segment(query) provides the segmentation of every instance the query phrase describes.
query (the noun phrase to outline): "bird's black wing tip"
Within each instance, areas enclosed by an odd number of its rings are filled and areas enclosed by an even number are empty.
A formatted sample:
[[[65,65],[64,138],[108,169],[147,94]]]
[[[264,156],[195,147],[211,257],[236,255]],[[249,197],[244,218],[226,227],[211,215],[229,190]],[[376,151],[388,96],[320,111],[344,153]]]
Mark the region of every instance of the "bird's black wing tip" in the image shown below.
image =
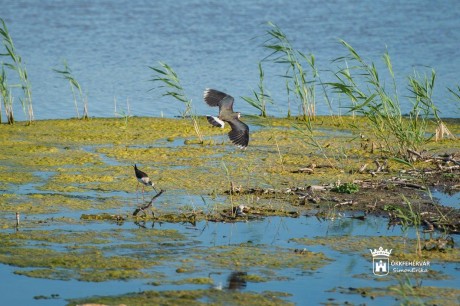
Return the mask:
[[[232,99],[229,95],[225,93],[214,89],[206,88],[203,95],[204,101],[210,106],[220,106],[221,101],[225,98],[228,97],[230,97]]]

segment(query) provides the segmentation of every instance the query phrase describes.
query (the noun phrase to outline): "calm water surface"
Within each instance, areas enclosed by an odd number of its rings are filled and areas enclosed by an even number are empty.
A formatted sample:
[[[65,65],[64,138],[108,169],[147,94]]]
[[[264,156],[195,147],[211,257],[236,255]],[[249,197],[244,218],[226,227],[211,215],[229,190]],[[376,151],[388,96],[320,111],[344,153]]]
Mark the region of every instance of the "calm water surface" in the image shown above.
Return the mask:
[[[95,231],[98,233],[126,231],[128,236],[130,230],[135,229],[150,231],[154,229],[176,229],[185,236],[184,243],[193,242],[202,250],[214,246],[235,246],[249,241],[268,251],[273,247],[287,248],[292,250],[296,248],[303,249],[305,246],[289,240],[293,238],[306,238],[362,235],[364,237],[375,237],[375,246],[382,245],[381,236],[405,236],[399,228],[387,228],[386,219],[370,217],[364,221],[344,218],[333,221],[320,221],[314,217],[286,218],[273,217],[259,221],[232,224],[199,222],[196,227],[176,224],[153,224],[149,222],[145,224],[146,228],[139,228],[130,221],[119,226],[114,224],[94,222],[62,226],[50,223],[46,228],[57,231],[61,230],[68,233],[75,232]],[[267,291],[281,291],[293,295],[285,299],[299,305],[318,305],[327,301],[341,304],[352,303],[372,303],[372,305],[387,305],[398,304],[393,297],[380,297],[373,300],[358,294],[342,294],[330,289],[356,287],[384,287],[398,282],[392,277],[380,279],[356,277],[356,275],[366,275],[372,273],[371,255],[364,257],[360,254],[369,250],[356,250],[356,253],[342,253],[323,245],[307,246],[308,251],[322,252],[333,260],[325,266],[315,271],[294,269],[276,269],[272,271],[277,275],[289,278],[264,282],[248,282],[242,291],[262,292]],[[5,281],[0,288],[3,303],[11,305],[64,305],[68,299],[96,296],[116,296],[122,294],[140,292],[146,290],[184,290],[206,288],[210,285],[175,285],[167,282],[155,287],[149,284],[150,279],[136,279],[123,281],[85,282],[73,280],[51,280],[26,277],[13,273],[23,268],[0,264],[0,274]],[[198,270],[185,276],[179,274],[174,271],[189,254],[187,250],[177,250],[173,242],[170,247],[174,255],[170,260],[156,266],[153,270],[166,274],[168,281],[180,280],[185,277],[211,277],[216,285],[222,284],[225,288],[227,276],[236,268],[221,269],[206,265],[201,266]],[[449,277],[442,280],[423,279],[424,286],[457,287],[460,275],[455,263],[451,264],[434,263],[429,268]],[[260,275],[261,267],[243,269],[250,274]],[[135,256],[139,249],[135,249],[124,256]],[[116,255],[118,241],[114,242],[112,247]],[[410,231],[408,236],[414,238],[414,232]],[[411,278],[420,277],[415,275],[406,275]],[[21,288],[21,294],[17,293],[17,288]],[[55,299],[50,299],[51,295],[56,295]],[[44,295],[49,299],[39,299]],[[143,243],[135,240],[131,243]],[[20,230],[26,232],[33,229]],[[166,244],[162,248],[169,248]]]
[[[460,59],[460,3],[456,1],[344,1],[340,0],[324,1],[202,1],[198,0],[154,1],[132,0],[128,1],[0,0],[0,16],[6,21],[17,49],[27,67],[32,87],[36,119],[75,117],[75,112],[70,87],[51,68],[61,68],[62,59],[66,59],[88,97],[90,116],[114,117],[114,99],[118,104],[118,111],[128,111],[127,100],[131,115],[148,116],[176,116],[184,109],[180,103],[167,98],[161,98],[160,90],[148,91],[154,86],[149,80],[152,76],[150,67],[163,60],[175,69],[198,114],[206,114],[211,111],[202,101],[203,88],[211,87],[223,90],[237,98],[251,95],[258,82],[257,62],[269,54],[259,46],[261,41],[253,38],[264,33],[268,29],[264,22],[271,21],[280,26],[298,50],[315,55],[324,81],[332,77],[328,70],[336,70],[333,59],[347,54],[337,39],[345,39],[364,57],[381,65],[381,56],[387,49],[392,59],[401,94],[405,95],[407,77],[415,68],[422,73],[429,72],[424,66],[433,67],[437,73],[435,100],[445,117],[460,117],[459,102],[454,102],[446,87],[454,88],[459,83]],[[284,81],[278,76],[284,73],[285,68],[266,64],[266,87],[275,99],[275,105],[269,107],[269,114],[280,116],[286,115]],[[323,96],[318,92],[318,113],[327,115],[330,111],[323,101]],[[244,113],[257,114],[257,111],[241,100],[236,107]],[[25,120],[20,104],[16,103],[15,114],[17,119]],[[339,112],[339,101],[333,100],[334,112]],[[409,104],[402,98],[406,111]]]

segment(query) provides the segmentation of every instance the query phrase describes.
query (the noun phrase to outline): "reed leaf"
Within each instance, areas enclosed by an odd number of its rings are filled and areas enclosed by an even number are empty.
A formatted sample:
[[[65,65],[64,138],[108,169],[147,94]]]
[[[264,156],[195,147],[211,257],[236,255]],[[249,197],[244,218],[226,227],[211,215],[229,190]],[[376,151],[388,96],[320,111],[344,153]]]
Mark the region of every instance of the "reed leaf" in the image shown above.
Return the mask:
[[[188,98],[177,74],[173,69],[173,68],[166,63],[162,62],[158,62],[159,66],[160,67],[148,66],[154,73],[153,77],[148,81],[161,84],[148,90],[151,91],[156,89],[160,89],[163,91],[162,96],[169,96],[185,104],[185,110],[182,114],[182,118],[190,117],[196,134],[200,142],[203,143],[203,137],[198,123],[198,119],[197,115],[193,112],[192,105],[192,100],[188,99]]]
[[[87,102],[87,101],[84,97],[81,86],[73,74],[71,69],[68,64],[66,60],[62,61],[63,66],[63,70],[57,69],[53,69],[53,71],[60,75],[62,78],[68,81],[71,89],[77,116],[77,119],[80,119],[78,104],[75,92],[75,88],[78,91],[80,100],[84,106],[84,114],[82,118],[84,119],[88,119]]]
[[[16,51],[12,38],[9,33],[7,26],[4,20],[0,18],[1,27],[0,28],[0,36],[2,40],[3,45],[7,53],[0,53],[0,56],[2,56],[10,59],[13,62],[6,62],[2,65],[16,72],[20,79],[21,83],[17,86],[9,86],[12,87],[18,87],[22,89],[23,95],[20,99],[23,110],[26,115],[28,115],[29,120],[29,124],[31,124],[34,118],[32,100],[31,84],[30,83],[25,65],[23,63],[21,58]],[[11,101],[7,103],[12,103],[12,98],[7,98]],[[12,117],[12,105],[10,115]]]
[[[334,75],[338,81],[326,83],[336,93],[342,94],[349,98],[352,103],[350,111],[355,112],[367,118],[371,124],[371,131],[378,140],[384,145],[384,149],[396,158],[407,161],[410,157],[408,150],[418,150],[428,140],[425,136],[429,122],[433,116],[439,121],[438,111],[432,100],[432,96],[436,75],[433,69],[430,77],[422,77],[416,72],[408,78],[409,88],[411,95],[408,99],[412,103],[412,108],[408,116],[403,116],[394,72],[389,53],[385,52],[382,57],[392,83],[392,89],[388,90],[374,62],[367,63],[352,46],[343,40],[339,41],[347,49],[348,55],[334,60],[334,62],[342,64],[346,67],[341,67]]]
[[[267,103],[274,104],[273,100],[268,92],[265,88],[264,83],[264,71],[262,66],[262,62],[259,62],[258,65],[259,72],[259,76],[258,93],[253,89],[253,97],[240,97],[245,101],[252,106],[261,111],[260,117],[267,117]]]
[[[315,65],[315,60],[313,55],[308,56],[301,52],[293,48],[292,43],[278,26],[272,22],[267,23],[269,29],[265,31],[267,39],[263,42],[263,47],[272,52],[263,59],[269,60],[277,64],[281,64],[286,66],[286,71],[284,77],[286,80],[286,89],[288,97],[288,117],[291,113],[290,106],[290,99],[289,97],[292,93],[294,98],[298,102],[301,110],[301,115],[304,120],[309,120],[315,117],[315,106],[316,102],[315,95],[315,86],[318,75]],[[306,77],[309,71],[313,77],[310,80]]]
[[[4,107],[5,111],[5,116],[6,114],[8,124],[14,124],[13,103],[13,99],[11,95],[11,91],[7,82],[5,69],[2,66],[2,70],[0,76],[0,96],[2,100],[1,102],[0,100],[0,123],[2,122],[1,118],[1,103],[3,102]]]

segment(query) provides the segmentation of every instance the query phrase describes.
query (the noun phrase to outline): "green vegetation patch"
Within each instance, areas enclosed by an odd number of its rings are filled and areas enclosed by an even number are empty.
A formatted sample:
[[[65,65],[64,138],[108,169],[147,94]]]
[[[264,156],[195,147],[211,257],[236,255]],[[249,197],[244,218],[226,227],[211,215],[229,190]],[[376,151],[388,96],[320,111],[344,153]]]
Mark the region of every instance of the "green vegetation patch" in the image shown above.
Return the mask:
[[[355,193],[359,191],[359,187],[357,184],[353,183],[345,183],[334,187],[330,190],[340,193],[345,193],[350,194]]]
[[[35,193],[37,194],[21,195],[4,195],[0,197],[0,208],[2,212],[8,212],[10,216],[14,216],[14,212],[20,212],[22,223],[25,224],[29,221],[23,219],[29,215],[55,213],[61,211],[71,211],[97,209],[98,210],[117,208],[122,207],[126,205],[126,200],[122,200],[116,197],[105,198],[101,198],[82,196],[73,196],[70,194],[42,193]]]
[[[404,261],[423,260],[443,262],[460,262],[460,248],[448,248],[443,251],[434,251],[422,250],[421,257],[417,256],[417,240],[399,236],[379,236],[375,237],[363,236],[330,236],[328,237],[302,238],[294,238],[291,241],[301,244],[308,245],[324,245],[340,252],[349,253],[354,253],[359,252],[365,257],[372,258],[369,249],[377,249],[381,246],[385,249],[392,250],[391,259]]]
[[[251,144],[244,152],[233,146],[226,135],[229,131],[210,127],[205,118],[197,118],[206,144],[185,144],[196,141],[195,131],[189,120],[158,118],[129,117],[127,122],[123,119],[59,120],[35,121],[32,126],[6,125],[0,129],[0,160],[6,161],[1,165],[0,186],[11,192],[25,183],[33,182],[36,190],[71,194],[91,192],[96,195],[124,192],[132,196],[136,191],[137,182],[133,173],[132,164],[137,163],[143,171],[147,172],[158,188],[167,190],[168,194],[223,195],[229,190],[232,182],[235,188],[285,188],[341,181],[345,187],[343,192],[355,192],[353,181],[371,179],[369,171],[376,170],[375,160],[380,149],[366,136],[361,137],[354,129],[365,129],[365,119],[360,117],[316,117],[313,121],[313,134],[309,135],[302,122],[294,119],[248,117],[248,124],[258,127],[251,129]],[[48,208],[52,213],[58,208],[51,197],[49,202],[41,201],[37,195],[9,202],[4,197],[0,197],[0,206],[16,211],[13,206],[36,214],[40,209],[33,204],[39,203],[45,213]],[[63,203],[62,208],[90,209],[100,205],[103,209],[126,206],[125,202],[114,199],[107,201],[101,198],[93,203],[84,199]],[[387,172],[380,172],[378,179],[390,178],[401,169],[412,169],[406,165],[388,159]],[[428,142],[427,147],[434,145],[432,153],[445,150],[447,146],[456,147],[456,143],[445,140],[441,148],[436,142]],[[255,198],[242,198],[246,205],[257,205]],[[365,163],[368,167],[362,173],[358,171]],[[312,145],[311,137],[315,137],[317,145]],[[454,127],[457,121],[448,123]],[[306,168],[312,171],[301,172]]]
[[[29,183],[37,181],[37,178],[31,173],[25,173],[23,172],[18,169],[14,170],[16,171],[10,172],[10,168],[3,165],[0,165],[0,189],[6,189],[12,184],[16,184],[14,185]]]
[[[255,268],[273,270],[291,268],[295,268],[303,270],[316,270],[328,264],[331,260],[321,252],[312,252],[308,251],[302,252],[297,252],[293,249],[275,248],[269,248],[265,245],[254,245],[251,243],[244,243],[246,244],[212,247],[202,251],[198,258],[205,260],[214,267],[219,268],[223,268],[234,267],[238,269],[244,269]]]
[[[144,269],[151,268],[159,263],[152,259],[146,260],[124,256],[105,256],[99,251],[95,249],[89,249],[82,251],[59,252],[46,248],[16,248],[2,248],[0,251],[0,262],[19,267],[33,267],[38,269],[18,270],[15,273],[41,278],[64,279],[70,279],[72,278],[83,281],[94,281],[99,282],[114,279],[147,278],[150,274],[142,271]]]
[[[68,305],[85,304],[94,304],[117,305],[123,304],[132,306],[141,305],[151,305],[153,300],[155,304],[162,305],[188,305],[192,306],[197,305],[248,305],[249,300],[251,305],[259,306],[294,305],[282,298],[288,297],[285,293],[269,291],[258,293],[208,289],[202,289],[200,290],[185,290],[163,291],[146,291],[142,292],[110,297],[96,297],[81,299],[70,300]]]
[[[83,281],[99,281],[147,278],[161,279],[163,275],[154,271],[155,267],[170,259],[170,255],[175,249],[186,246],[185,237],[176,230],[161,230],[155,229],[148,231],[141,229],[123,230],[121,228],[108,231],[87,231],[81,232],[57,230],[47,231],[43,230],[23,231],[12,233],[0,233],[0,242],[2,246],[0,253],[0,263],[19,267],[14,273],[31,277],[67,280],[72,279]]]
[[[460,293],[460,289],[454,288],[446,288],[430,286],[416,285],[411,284],[410,280],[406,279],[395,285],[391,285],[387,287],[361,287],[357,288],[351,287],[345,288],[343,287],[335,288],[330,292],[339,292],[345,294],[358,294],[365,298],[369,298],[377,303],[379,302],[379,297],[386,297],[390,296],[395,297],[399,304],[404,305],[458,305]]]

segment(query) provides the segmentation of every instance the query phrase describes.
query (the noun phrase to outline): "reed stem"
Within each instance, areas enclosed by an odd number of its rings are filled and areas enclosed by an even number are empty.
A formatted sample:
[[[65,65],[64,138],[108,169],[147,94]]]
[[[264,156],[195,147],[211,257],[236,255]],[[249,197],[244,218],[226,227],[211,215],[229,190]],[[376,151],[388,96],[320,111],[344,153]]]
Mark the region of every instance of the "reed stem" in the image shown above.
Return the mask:
[[[29,124],[31,124],[34,118],[34,115],[32,101],[31,85],[28,76],[26,68],[22,61],[21,57],[17,53],[12,39],[9,33],[8,29],[4,20],[0,18],[1,27],[0,28],[0,37],[2,38],[3,46],[5,47],[6,53],[0,53],[0,55],[10,59],[11,62],[7,63],[2,63],[2,65],[14,71],[18,74],[20,80],[20,84],[9,85],[12,87],[19,87],[22,89],[24,97],[19,99],[21,102],[24,113],[28,116],[29,120]],[[10,104],[7,116],[13,116],[12,106]],[[9,101],[6,103],[12,103],[13,99],[5,100],[4,98],[4,102]],[[14,122],[14,118],[12,117],[11,124]],[[8,91],[8,88],[5,90]],[[8,95],[11,96],[11,93]]]
[[[203,136],[198,123],[198,117],[192,108],[192,100],[187,97],[184,89],[181,84],[180,80],[177,74],[172,67],[165,63],[159,61],[159,67],[155,67],[149,66],[155,73],[153,77],[150,81],[154,82],[158,82],[162,84],[157,87],[150,89],[151,90],[159,88],[162,89],[166,89],[162,96],[169,96],[185,104],[185,110],[182,114],[182,118],[190,117],[196,134],[200,142],[203,143]]]

